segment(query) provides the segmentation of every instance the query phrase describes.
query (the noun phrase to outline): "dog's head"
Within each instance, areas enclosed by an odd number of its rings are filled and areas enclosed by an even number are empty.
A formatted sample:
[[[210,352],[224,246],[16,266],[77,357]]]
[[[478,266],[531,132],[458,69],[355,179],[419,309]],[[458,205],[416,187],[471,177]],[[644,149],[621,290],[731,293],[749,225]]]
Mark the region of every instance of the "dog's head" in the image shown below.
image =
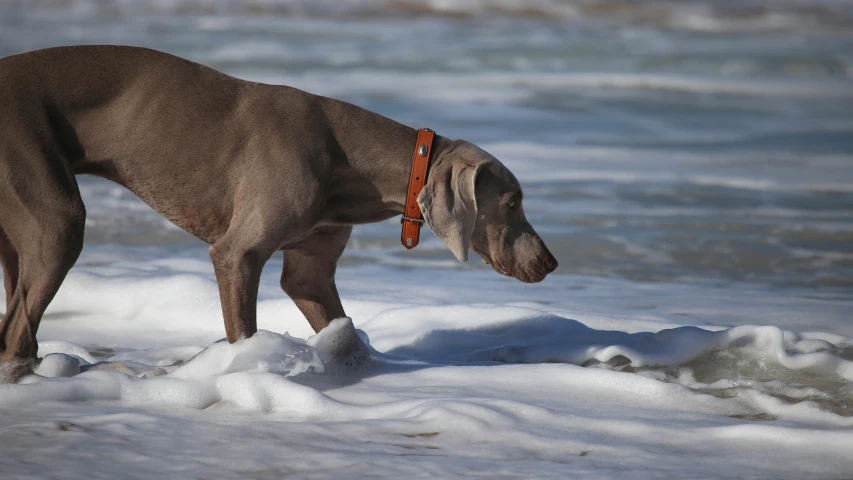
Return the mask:
[[[478,254],[499,273],[510,276],[527,283],[539,282],[557,268],[558,263],[527,220],[522,207],[523,193],[519,183],[512,173],[495,158],[472,144],[465,142],[454,142],[430,171],[427,183],[417,199],[428,226],[448,247],[460,261],[467,261],[469,247]]]

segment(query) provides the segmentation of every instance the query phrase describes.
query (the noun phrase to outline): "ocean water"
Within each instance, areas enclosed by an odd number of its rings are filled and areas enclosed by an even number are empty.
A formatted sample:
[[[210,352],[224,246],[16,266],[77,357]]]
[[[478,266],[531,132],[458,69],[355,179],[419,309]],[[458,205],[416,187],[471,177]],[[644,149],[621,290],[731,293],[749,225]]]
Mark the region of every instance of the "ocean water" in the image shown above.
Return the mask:
[[[579,273],[647,281],[746,281],[772,285],[838,287],[848,294],[853,283],[853,11],[846,2],[661,2],[639,7],[631,2],[351,2],[75,1],[1,2],[0,56],[53,45],[104,43],[147,46],[183,56],[242,78],[289,85],[346,100],[416,127],[428,125],[447,137],[469,139],[499,157],[516,173],[526,190],[528,215],[561,261],[560,274]],[[173,228],[114,185],[81,178],[89,210],[89,243],[154,244],[194,244],[192,239]],[[396,247],[395,221],[356,229],[346,260],[407,265],[411,260],[444,262],[453,257],[432,237],[413,254]]]
[[[206,245],[173,226],[124,188],[95,178],[78,177],[88,212],[85,251],[48,312],[39,331],[44,367],[24,385],[0,385],[0,469],[21,477],[52,472],[55,478],[146,476],[247,478],[417,475],[451,478],[477,473],[497,478],[687,478],[840,478],[853,476],[853,111],[853,5],[843,1],[477,1],[360,0],[351,2],[168,0],[0,0],[0,56],[61,44],[128,44],[163,50],[250,80],[288,85],[351,102],[415,127],[428,126],[445,136],[470,140],[499,158],[517,175],[525,190],[527,216],[561,263],[542,285],[524,285],[498,275],[474,259],[461,265],[429,231],[413,252],[400,247],[398,220],[357,227],[340,263],[338,284],[345,308],[371,345],[374,369],[341,377],[320,371],[323,354],[306,323],[278,286],[281,257],[273,257],[262,278],[258,322],[269,333],[230,349],[221,343],[222,321]],[[419,291],[414,300],[399,292],[401,283]],[[241,445],[216,440],[236,435]]]

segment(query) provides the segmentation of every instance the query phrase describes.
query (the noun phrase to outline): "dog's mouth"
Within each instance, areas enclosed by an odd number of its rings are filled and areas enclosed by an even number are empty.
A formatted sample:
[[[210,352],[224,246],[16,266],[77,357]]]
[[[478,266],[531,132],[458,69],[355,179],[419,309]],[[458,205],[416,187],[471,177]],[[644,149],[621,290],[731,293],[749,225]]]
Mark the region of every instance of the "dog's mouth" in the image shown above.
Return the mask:
[[[494,270],[500,274],[507,276],[512,276],[509,271],[509,270],[504,267],[500,262],[494,262],[493,266]]]
[[[496,272],[502,275],[514,278],[525,283],[537,283],[543,281],[548,274],[548,271],[544,268],[533,268],[529,271],[526,269],[520,269],[516,271],[511,270],[505,266],[500,262],[493,259],[487,254],[472,248],[481,257],[485,265],[491,265]]]
[[[509,269],[499,262],[494,260],[488,255],[476,249],[471,248],[479,255],[480,255],[485,265],[491,265],[496,272],[502,275],[508,276],[516,278]]]

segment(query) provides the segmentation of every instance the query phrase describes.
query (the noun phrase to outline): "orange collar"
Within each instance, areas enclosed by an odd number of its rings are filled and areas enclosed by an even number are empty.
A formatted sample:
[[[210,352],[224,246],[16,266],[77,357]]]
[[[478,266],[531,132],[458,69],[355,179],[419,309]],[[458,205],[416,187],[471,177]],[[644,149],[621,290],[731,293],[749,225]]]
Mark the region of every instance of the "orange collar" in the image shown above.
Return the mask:
[[[435,134],[430,128],[420,128],[418,134],[413,159],[404,213],[401,219],[402,226],[401,241],[404,247],[411,249],[418,245],[421,226],[424,222],[420,208],[416,200],[418,195],[425,185],[432,145]]]

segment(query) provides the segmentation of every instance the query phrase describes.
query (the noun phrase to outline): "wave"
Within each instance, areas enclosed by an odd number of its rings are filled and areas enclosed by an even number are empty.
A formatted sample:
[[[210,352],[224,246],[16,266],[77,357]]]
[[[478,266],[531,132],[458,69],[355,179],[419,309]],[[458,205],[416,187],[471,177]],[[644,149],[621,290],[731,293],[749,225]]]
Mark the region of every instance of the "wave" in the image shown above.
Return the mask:
[[[189,357],[193,349],[161,349],[159,357],[151,352],[125,353],[99,361],[85,349],[69,342],[45,342],[39,353],[44,356],[34,375],[26,378],[21,385],[0,385],[0,406],[48,402],[113,401],[133,405],[176,405],[199,409],[222,405],[260,411],[289,411],[299,407],[319,411],[338,410],[335,415],[364,414],[354,405],[339,404],[316,390],[281,381],[281,377],[324,375],[352,377],[378,373],[390,374],[455,365],[524,364],[560,363],[622,372],[652,380],[647,388],[658,382],[678,384],[699,395],[710,395],[730,402],[730,414],[753,418],[770,417],[836,427],[853,426],[853,342],[838,335],[819,333],[795,333],[772,326],[742,326],[715,331],[694,327],[682,327],[653,332],[632,333],[592,329],[580,322],[526,308],[504,307],[447,306],[388,310],[362,325],[364,329],[380,339],[376,346],[388,351],[382,354],[370,346],[366,333],[356,331],[349,319],[336,320],[327,329],[307,341],[262,330],[252,338],[229,344],[222,340]],[[309,401],[293,402],[294,388]],[[650,381],[624,377],[627,384]],[[414,322],[400,322],[403,315]]]
[[[286,75],[248,68],[243,70],[246,79],[273,84],[286,84],[314,92],[321,91],[325,94],[354,94],[376,92],[387,96],[389,92],[417,90],[421,99],[455,102],[462,100],[470,102],[486,100],[525,100],[533,90],[578,89],[678,92],[688,94],[705,94],[751,97],[853,98],[853,90],[847,80],[822,80],[732,79],[705,75],[589,72],[570,73],[524,72],[484,72],[470,73],[448,72],[420,72],[404,73],[385,70],[354,70],[345,72],[309,73],[298,75]],[[435,89],[435,85],[443,85],[451,83],[453,88]]]
[[[633,2],[626,0],[467,0],[450,2],[438,0],[365,0],[342,2],[331,0],[241,0],[234,1],[210,0],[42,0],[28,3],[24,8],[18,0],[0,0],[0,10],[23,9],[30,11],[67,11],[93,15],[186,14],[193,15],[307,17],[328,17],[341,19],[414,18],[426,16],[455,19],[469,19],[485,17],[509,17],[553,21],[604,21],[621,24],[661,27],[704,32],[775,31],[844,31],[853,29],[853,17],[844,2],[834,2],[830,0],[806,0],[722,2],[664,0],[652,2]]]
[[[681,384],[698,392],[729,398],[760,397],[782,399],[790,403],[800,403],[845,417],[837,426],[853,424],[853,350],[851,340],[838,335],[818,333],[796,333],[773,326],[741,326],[715,331],[694,327],[682,327],[653,332],[632,333],[596,330],[574,320],[524,309],[507,307],[490,309],[457,306],[421,309],[417,316],[432,319],[433,327],[428,331],[410,331],[409,335],[401,334],[398,327],[393,326],[405,312],[393,311],[378,316],[363,326],[378,337],[385,331],[397,330],[396,336],[377,345],[395,356],[445,363],[449,361],[460,364],[490,362],[521,364],[546,363],[563,363],[635,373],[662,381]],[[763,413],[778,415],[782,409],[774,408]],[[440,321],[442,317],[453,318],[452,323]]]

